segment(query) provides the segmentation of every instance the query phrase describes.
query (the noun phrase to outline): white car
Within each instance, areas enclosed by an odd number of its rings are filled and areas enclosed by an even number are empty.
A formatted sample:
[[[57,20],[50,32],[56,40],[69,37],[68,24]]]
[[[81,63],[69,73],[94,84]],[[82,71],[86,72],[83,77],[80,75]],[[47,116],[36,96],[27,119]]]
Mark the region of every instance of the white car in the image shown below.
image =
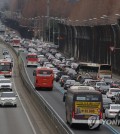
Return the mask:
[[[57,73],[60,72],[60,71],[56,69],[57,70],[53,70],[54,76],[55,79],[57,77]]]
[[[13,92],[2,92],[0,98],[0,102],[1,106],[9,106],[9,105],[17,107],[17,95]]]
[[[115,99],[115,95],[119,92],[120,92],[120,88],[109,88],[108,92],[106,94],[108,98]]]
[[[0,91],[7,91],[5,90],[9,91],[7,90],[12,91],[12,81],[11,83],[10,79],[5,79],[7,78],[3,79],[0,79]]]
[[[106,82],[96,82],[95,87],[95,89],[101,92],[102,93],[106,93],[110,87],[110,85],[107,85]]]
[[[108,118],[115,118],[116,114],[120,111],[120,104],[110,104],[108,108],[106,108],[105,113],[105,117]]]
[[[38,55],[38,61],[39,63],[41,59],[44,58],[44,55]]]
[[[55,67],[51,64],[47,64],[46,67],[53,68]]]

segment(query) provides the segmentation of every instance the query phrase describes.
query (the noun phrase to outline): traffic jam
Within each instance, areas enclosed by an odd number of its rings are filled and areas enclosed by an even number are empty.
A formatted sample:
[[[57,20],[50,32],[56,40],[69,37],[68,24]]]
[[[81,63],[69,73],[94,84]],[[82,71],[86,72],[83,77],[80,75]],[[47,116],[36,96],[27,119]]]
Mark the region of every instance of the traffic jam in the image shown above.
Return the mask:
[[[12,76],[13,78],[13,60],[9,52],[6,48],[2,48],[1,55],[2,53],[0,61],[0,105],[1,107],[6,106],[4,107],[8,106],[17,107],[17,95],[14,90],[13,87]]]
[[[43,42],[38,40],[34,40],[22,39],[12,31],[11,30],[12,34],[7,34],[1,37],[8,45],[12,45],[16,49],[17,48],[19,55],[22,53],[27,53],[26,58],[27,68],[34,68],[34,71],[30,73],[32,73],[34,77],[34,86],[36,91],[40,91],[42,90],[47,92],[49,90],[54,93],[54,83],[57,83],[61,88],[64,93],[63,98],[63,103],[64,101],[67,113],[71,117],[67,116],[66,119],[67,122],[72,128],[73,124],[85,123],[80,121],[80,120],[84,121],[89,120],[91,116],[97,117],[98,121],[111,119],[116,121],[116,125],[120,127],[120,81],[113,78],[112,69],[111,65],[107,64],[90,63],[77,61],[72,57],[67,57],[59,51],[59,48],[55,45],[51,43],[47,42]],[[5,48],[3,50],[4,59],[0,59],[0,90],[9,87],[9,92],[2,92],[1,97],[1,105],[13,104],[12,105],[17,107],[16,98],[16,94],[12,90],[12,83],[10,79],[6,78],[6,75],[8,75],[8,70],[11,77],[12,75],[13,61],[8,52]],[[11,95],[14,99],[14,101],[10,102],[11,98],[10,100]],[[100,122],[96,128],[100,127],[102,123]],[[72,113],[67,109],[72,109]],[[69,104],[70,100],[74,103]],[[73,107],[67,106],[71,104]]]

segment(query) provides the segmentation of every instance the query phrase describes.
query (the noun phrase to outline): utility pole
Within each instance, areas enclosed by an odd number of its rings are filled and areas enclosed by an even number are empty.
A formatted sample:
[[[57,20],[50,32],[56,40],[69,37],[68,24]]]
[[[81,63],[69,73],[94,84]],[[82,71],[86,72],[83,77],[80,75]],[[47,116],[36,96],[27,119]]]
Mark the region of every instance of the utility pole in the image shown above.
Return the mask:
[[[49,23],[50,11],[50,0],[47,0],[47,27],[49,27]]]
[[[50,0],[47,0],[47,26],[49,29],[49,38],[48,39],[50,43]]]

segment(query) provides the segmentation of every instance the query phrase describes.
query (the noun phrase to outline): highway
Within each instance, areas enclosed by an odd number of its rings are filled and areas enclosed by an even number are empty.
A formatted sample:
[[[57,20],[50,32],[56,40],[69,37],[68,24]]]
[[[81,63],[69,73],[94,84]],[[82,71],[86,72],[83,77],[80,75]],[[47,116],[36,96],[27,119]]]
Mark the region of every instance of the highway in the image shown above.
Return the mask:
[[[26,112],[25,114],[24,107],[19,96],[18,95],[17,101],[18,103],[16,108],[14,107],[0,107],[0,134],[36,134],[36,133],[33,126],[32,125],[27,114]],[[11,78],[11,80],[13,83],[13,92],[14,90],[17,94],[16,85],[14,82],[14,78],[15,77]],[[0,45],[1,50],[0,53],[0,58],[3,58],[2,51],[2,49],[5,47],[2,45]]]
[[[13,76],[14,77],[10,78],[13,83],[13,91],[17,93],[15,94],[18,94],[17,103],[17,107],[0,107],[0,134],[48,134],[53,133],[51,134],[56,134],[56,131],[52,125],[47,122],[42,114],[37,110],[37,106],[32,101],[29,95],[26,91],[26,89],[22,82],[22,81],[19,75],[17,59],[16,55],[11,51],[12,50],[7,48],[14,60],[13,75]],[[2,51],[3,48],[6,48],[1,42],[0,45],[0,58],[3,58]]]
[[[44,97],[44,98],[56,112],[62,119],[65,123],[65,107],[63,101],[62,103],[63,94],[64,90],[62,89],[58,83],[54,82],[54,90],[52,91],[38,91],[38,93]],[[110,127],[106,127],[106,125],[102,125],[100,129],[101,130],[90,130],[88,129],[84,126],[77,126],[76,128],[72,129],[75,134],[100,134],[100,133],[107,134],[118,134],[114,132],[113,131]],[[34,81],[33,73],[32,73],[35,68],[27,67],[26,68],[26,69],[28,76],[31,81],[32,85]],[[23,53],[21,54],[26,66],[26,55],[27,54]],[[118,132],[120,131],[120,128],[119,130],[117,126]]]

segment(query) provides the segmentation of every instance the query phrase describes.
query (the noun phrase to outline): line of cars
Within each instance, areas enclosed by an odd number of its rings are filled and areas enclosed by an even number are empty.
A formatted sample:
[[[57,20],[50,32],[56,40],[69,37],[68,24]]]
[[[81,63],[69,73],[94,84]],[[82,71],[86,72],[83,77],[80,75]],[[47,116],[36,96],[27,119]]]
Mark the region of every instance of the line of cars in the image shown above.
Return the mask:
[[[42,42],[36,43],[27,41],[27,46],[25,41],[24,40],[21,44],[22,47],[26,49],[29,53],[37,53],[38,59],[38,66],[41,66],[51,68],[53,69],[55,81],[60,83],[59,84],[66,90],[67,90],[72,86],[81,86],[79,85],[91,86],[96,90],[102,93],[103,95],[103,110],[105,114],[105,118],[112,118],[117,120],[119,119],[120,105],[120,82],[111,80],[106,82],[104,79],[100,81],[101,80],[94,80],[90,75],[89,77],[89,73],[87,73],[82,75],[76,74],[78,73],[74,70],[76,69],[78,65],[74,60],[74,58],[67,58],[62,54],[55,48],[55,45],[51,45],[50,43],[46,43]]]
[[[39,50],[35,49],[34,52],[38,53],[39,60],[38,61],[40,66],[51,68],[53,69],[54,73],[55,81],[60,83],[59,84],[66,90],[67,90],[72,86],[80,85],[91,86],[96,90],[102,93],[103,95],[103,110],[105,114],[105,118],[119,119],[120,104],[120,82],[118,81],[113,81],[111,78],[111,81],[107,82],[104,79],[100,80],[94,80],[94,79],[90,77],[88,73],[85,74],[80,76],[78,80],[78,75],[75,70],[78,64],[76,63],[75,63],[74,59],[68,59],[59,52],[58,51],[55,47],[48,44],[45,45],[43,42],[44,45],[39,45]]]
[[[3,106],[12,106],[17,107],[17,96],[15,92],[13,90],[13,83],[10,78],[6,78],[4,75],[0,75],[0,105]],[[12,59],[10,55],[9,56],[9,51],[7,49],[3,49],[2,51],[3,57],[4,55],[4,59],[11,60],[12,62]]]

